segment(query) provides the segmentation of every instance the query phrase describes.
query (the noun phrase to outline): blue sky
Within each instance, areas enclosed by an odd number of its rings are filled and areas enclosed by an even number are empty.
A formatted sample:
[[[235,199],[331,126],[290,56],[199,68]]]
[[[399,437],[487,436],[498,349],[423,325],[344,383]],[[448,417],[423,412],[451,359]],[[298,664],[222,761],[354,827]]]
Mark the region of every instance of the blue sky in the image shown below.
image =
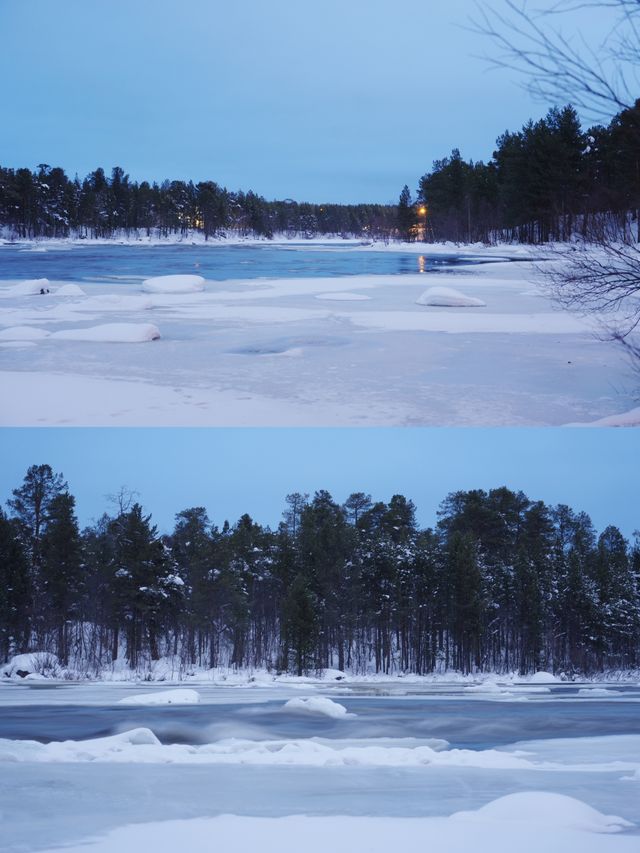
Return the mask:
[[[420,176],[456,145],[471,159],[490,158],[497,135],[545,112],[548,105],[534,103],[507,73],[489,71],[481,58],[492,46],[466,29],[474,4],[471,0],[400,0],[323,0],[319,3],[284,0],[246,0],[236,3],[208,0],[111,0],[102,3],[85,0],[0,0],[0,77],[3,81],[0,164],[15,167],[49,163],[83,176],[97,166],[121,165],[134,179],[213,179],[231,189],[252,189],[268,197],[316,201],[395,201],[405,181],[414,189]],[[580,32],[588,37],[598,31],[599,11],[581,12]]]
[[[263,524],[278,525],[287,492],[328,489],[340,503],[353,491],[364,491],[383,501],[398,492],[415,500],[421,525],[433,525],[438,504],[452,490],[506,486],[552,504],[563,503],[590,513],[598,530],[613,522],[629,537],[640,525],[635,470],[640,453],[640,430],[540,429],[151,429],[3,429],[0,457],[0,500],[4,502],[14,487],[19,486],[29,465],[46,463],[64,474],[77,501],[80,520],[85,525],[105,511],[113,510],[106,497],[124,486],[139,492],[139,499],[163,532],[171,530],[175,513],[190,506],[205,505],[214,522],[235,521],[245,511]]]

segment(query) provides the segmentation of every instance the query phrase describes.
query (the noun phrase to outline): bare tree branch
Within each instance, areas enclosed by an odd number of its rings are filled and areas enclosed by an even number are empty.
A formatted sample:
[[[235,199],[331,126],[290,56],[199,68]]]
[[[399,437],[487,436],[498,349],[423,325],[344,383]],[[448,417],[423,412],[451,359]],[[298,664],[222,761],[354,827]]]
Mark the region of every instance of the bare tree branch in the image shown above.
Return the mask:
[[[530,0],[478,0],[476,15],[471,24],[472,30],[490,39],[497,51],[485,57],[491,67],[506,69],[516,73],[523,79],[525,87],[536,97],[548,102],[561,100],[568,101],[598,121],[632,106],[640,89],[640,0],[562,0],[545,9],[536,8]],[[576,23],[577,13],[585,13],[590,9],[611,9],[611,22],[598,44],[589,44],[581,35]],[[572,27],[568,36],[566,27]]]
[[[610,214],[603,214],[593,220],[583,240],[549,250],[548,259],[552,262],[541,267],[547,291],[562,306],[597,318],[603,337],[623,344],[631,355],[640,355],[640,247],[633,229],[626,222],[623,226]]]

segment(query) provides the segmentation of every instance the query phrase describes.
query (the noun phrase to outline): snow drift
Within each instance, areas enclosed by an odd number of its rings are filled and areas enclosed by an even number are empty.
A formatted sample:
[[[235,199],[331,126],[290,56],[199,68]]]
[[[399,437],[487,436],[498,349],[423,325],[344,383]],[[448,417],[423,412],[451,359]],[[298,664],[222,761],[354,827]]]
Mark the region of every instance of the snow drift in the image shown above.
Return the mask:
[[[468,296],[455,289],[446,287],[432,287],[426,291],[416,300],[416,304],[435,307],[486,307],[486,302],[477,298]]]

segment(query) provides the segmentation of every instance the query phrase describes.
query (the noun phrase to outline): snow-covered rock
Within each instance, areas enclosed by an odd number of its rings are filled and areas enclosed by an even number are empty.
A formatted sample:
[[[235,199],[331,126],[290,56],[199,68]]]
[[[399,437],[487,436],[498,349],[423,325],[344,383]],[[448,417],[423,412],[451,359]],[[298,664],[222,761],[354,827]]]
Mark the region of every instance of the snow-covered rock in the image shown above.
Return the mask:
[[[416,304],[435,307],[486,307],[486,303],[482,300],[474,297],[470,297],[453,288],[443,287],[432,287],[426,291],[416,300]]]
[[[96,342],[135,343],[157,340],[161,337],[159,330],[154,324],[148,324],[110,323],[82,329],[72,329],[56,332],[51,335],[52,339]]]
[[[199,292],[204,290],[205,284],[205,278],[195,275],[167,275],[147,279],[143,282],[142,289],[144,292],[151,293],[174,294]]]
[[[120,699],[117,704],[133,706],[183,705],[199,704],[200,700],[200,695],[197,691],[190,689],[178,689],[174,690],[164,691],[159,692],[155,691],[131,696]]]
[[[31,295],[39,294],[43,291],[48,292],[50,288],[50,284],[49,280],[45,278],[30,280],[20,282],[4,290],[4,294],[12,296]]]
[[[330,668],[322,670],[321,677],[324,680],[334,680],[338,681],[347,679],[347,674],[341,670]]]
[[[59,668],[59,661],[56,655],[48,652],[33,652],[17,655],[12,657],[9,662],[0,668],[0,676],[10,678],[19,679],[23,679],[32,674],[51,677],[57,675]]]
[[[283,709],[289,712],[317,715],[325,716],[337,719],[356,716],[355,714],[349,714],[345,706],[325,697],[296,697],[291,699],[284,704]]]

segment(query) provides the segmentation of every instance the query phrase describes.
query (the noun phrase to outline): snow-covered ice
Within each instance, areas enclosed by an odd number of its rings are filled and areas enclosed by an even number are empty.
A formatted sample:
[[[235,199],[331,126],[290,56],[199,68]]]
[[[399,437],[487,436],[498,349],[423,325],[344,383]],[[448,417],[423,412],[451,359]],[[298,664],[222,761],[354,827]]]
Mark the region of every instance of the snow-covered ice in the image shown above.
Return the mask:
[[[637,837],[619,835],[630,823],[616,816],[603,814],[574,798],[534,791],[500,798],[473,812],[458,813],[442,818],[314,817],[296,815],[280,818],[226,816],[133,825],[113,830],[104,837],[66,849],[71,853],[133,853],[143,849],[152,849],[158,853],[172,853],[177,849],[185,849],[195,853],[209,853],[213,848],[227,853],[245,853],[252,848],[267,853],[297,853],[302,845],[307,853],[366,851],[370,853],[386,853],[390,850],[426,850],[447,853],[468,853],[470,846],[479,853],[511,853],[515,848],[524,853],[580,851],[584,853],[630,853],[637,850]]]
[[[178,294],[199,292],[205,289],[205,279],[200,276],[192,275],[167,275],[147,279],[143,282],[142,291],[149,293],[172,294]]]
[[[476,297],[470,297],[453,288],[443,287],[432,287],[423,293],[415,302],[420,305],[439,307],[486,307],[486,302]]]
[[[3,844],[13,853],[65,847],[73,851],[133,853],[142,848],[204,850],[244,851],[254,846],[280,853],[295,849],[388,852],[389,847],[468,853],[470,840],[480,853],[538,853],[541,847],[551,853],[631,853],[638,849],[637,780],[640,776],[640,736],[636,714],[640,693],[636,682],[598,688],[559,680],[542,685],[494,675],[477,685],[462,677],[453,680],[371,677],[371,681],[332,670],[325,678],[219,673],[215,681],[198,681],[199,704],[166,704],[167,684],[91,683],[81,684],[33,682],[13,676],[0,678],[0,802],[9,818],[3,824]],[[14,659],[9,667],[40,668],[45,660],[33,655]],[[581,690],[608,690],[596,704]],[[512,696],[496,704],[493,699],[504,686]],[[567,737],[553,739],[563,720]],[[538,740],[516,740],[532,730]],[[486,693],[464,688],[482,686]],[[519,703],[520,691],[530,699]],[[81,729],[94,735],[75,736]]]
[[[134,343],[154,341],[160,338],[160,331],[154,324],[111,323],[86,328],[62,330],[51,334],[52,339],[58,340],[81,341],[85,342]]]
[[[126,697],[118,700],[118,704],[136,706],[179,705],[199,704],[200,700],[200,696],[197,691],[190,689],[178,689],[176,690],[164,690],[159,692],[155,691]]]
[[[8,327],[4,329],[0,329],[0,340],[7,341],[33,341],[40,340],[49,336],[51,334],[46,330],[38,327],[24,326],[16,326],[14,327]]]
[[[315,298],[322,301],[341,301],[348,302],[367,301],[371,300],[371,296],[364,294],[359,294],[347,292],[334,292],[332,293],[324,293],[316,294]]]
[[[0,394],[13,402],[1,410],[0,425],[47,425],[286,426],[532,426],[577,423],[636,424],[637,416],[617,416],[635,405],[636,378],[622,349],[598,339],[599,332],[591,319],[557,309],[539,290],[530,249],[515,247],[506,254],[519,260],[512,264],[501,250],[444,246],[416,247],[359,246],[355,243],[266,245],[262,242],[229,249],[215,245],[165,247],[93,245],[89,262],[83,245],[68,243],[66,252],[22,253],[15,247],[0,246],[0,259],[11,261],[12,277],[0,280],[0,332],[5,329]],[[155,346],[131,348],[126,342],[138,341],[138,333],[113,335],[123,346],[110,347],[95,329],[107,326],[155,328],[161,336]],[[425,291],[454,291],[490,306],[476,310],[415,304]],[[200,269],[202,274],[151,275],[163,269]],[[55,298],[72,286],[85,293]],[[486,262],[463,266],[454,261],[475,259]],[[304,265],[314,251],[314,264]]]

